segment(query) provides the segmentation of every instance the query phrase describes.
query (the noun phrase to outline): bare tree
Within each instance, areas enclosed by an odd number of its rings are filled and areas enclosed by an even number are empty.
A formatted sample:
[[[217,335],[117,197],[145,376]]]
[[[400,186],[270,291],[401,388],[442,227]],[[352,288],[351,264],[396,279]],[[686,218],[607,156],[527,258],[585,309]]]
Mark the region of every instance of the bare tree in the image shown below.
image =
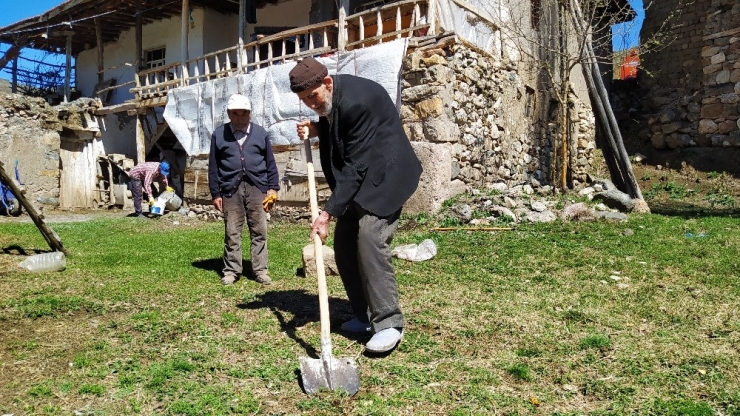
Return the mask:
[[[569,130],[576,78],[585,83],[606,144],[603,150],[613,181],[618,188],[634,198],[643,199],[624,146],[621,134],[610,105],[607,91],[602,78],[605,69],[611,68],[613,59],[611,27],[616,24],[635,16],[626,0],[532,0],[525,2],[514,0],[502,0],[498,10],[492,11],[499,16],[502,34],[503,44],[515,50],[534,73],[533,78],[537,79],[539,90],[557,104],[558,143],[553,143],[555,158],[551,172],[551,181],[563,189],[568,188],[568,179],[572,164],[570,148],[573,141]],[[665,43],[665,39],[643,40],[643,46],[656,47]],[[678,0],[677,11],[685,0]]]

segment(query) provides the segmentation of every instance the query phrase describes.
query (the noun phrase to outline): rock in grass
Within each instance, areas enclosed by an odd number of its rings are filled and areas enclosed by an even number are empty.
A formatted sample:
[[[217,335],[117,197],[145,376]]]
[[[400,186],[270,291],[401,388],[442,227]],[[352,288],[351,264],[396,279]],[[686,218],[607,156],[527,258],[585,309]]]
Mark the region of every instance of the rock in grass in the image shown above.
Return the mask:
[[[303,247],[302,258],[305,278],[313,278],[317,277],[317,272],[313,242]],[[334,250],[328,246],[323,246],[322,251],[324,262],[325,275],[339,275],[336,264]]]

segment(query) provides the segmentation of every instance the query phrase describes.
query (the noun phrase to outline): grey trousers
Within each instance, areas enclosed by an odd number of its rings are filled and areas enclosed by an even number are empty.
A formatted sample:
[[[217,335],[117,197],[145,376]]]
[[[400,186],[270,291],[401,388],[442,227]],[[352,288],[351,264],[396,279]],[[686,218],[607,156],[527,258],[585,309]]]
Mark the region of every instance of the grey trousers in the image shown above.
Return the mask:
[[[223,255],[223,274],[232,273],[238,276],[243,273],[242,262],[242,237],[243,227],[246,219],[250,235],[251,245],[251,257],[252,271],[255,277],[267,274],[268,266],[267,233],[267,218],[262,204],[265,194],[256,187],[242,181],[239,185],[236,192],[230,197],[223,197],[223,204],[225,232]]]
[[[404,318],[400,308],[398,290],[391,258],[390,245],[396,232],[401,210],[388,217],[378,217],[364,210],[352,201],[345,213],[337,219],[335,230],[334,245],[336,263],[352,309],[356,317],[364,321],[369,319],[374,333],[392,327],[400,328],[404,327]]]

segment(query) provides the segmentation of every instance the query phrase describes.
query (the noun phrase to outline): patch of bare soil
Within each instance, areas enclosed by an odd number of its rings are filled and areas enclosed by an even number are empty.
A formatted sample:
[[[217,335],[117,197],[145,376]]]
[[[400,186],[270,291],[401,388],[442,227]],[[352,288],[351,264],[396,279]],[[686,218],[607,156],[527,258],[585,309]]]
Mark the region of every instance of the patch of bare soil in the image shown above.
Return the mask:
[[[116,208],[107,210],[103,209],[94,210],[90,209],[66,210],[44,210],[43,215],[44,222],[49,223],[84,222],[100,218],[120,218],[125,217],[131,213]],[[4,215],[0,215],[0,223],[16,222],[25,223],[33,221],[24,209],[20,216],[16,217]]]
[[[655,149],[648,143],[626,141],[625,145],[633,163],[633,169],[644,197],[654,213],[670,215],[740,215],[740,159],[740,148],[690,148],[667,150]]]

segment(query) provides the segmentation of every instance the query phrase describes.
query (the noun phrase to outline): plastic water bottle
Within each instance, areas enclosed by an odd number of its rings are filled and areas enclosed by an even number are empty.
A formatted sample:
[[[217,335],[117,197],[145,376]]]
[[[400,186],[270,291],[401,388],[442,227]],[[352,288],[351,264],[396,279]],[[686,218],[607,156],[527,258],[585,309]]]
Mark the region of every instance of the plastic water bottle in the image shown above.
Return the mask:
[[[44,253],[31,256],[20,262],[19,266],[29,271],[36,272],[43,272],[60,271],[66,269],[66,258],[63,252],[52,252],[48,253]]]

